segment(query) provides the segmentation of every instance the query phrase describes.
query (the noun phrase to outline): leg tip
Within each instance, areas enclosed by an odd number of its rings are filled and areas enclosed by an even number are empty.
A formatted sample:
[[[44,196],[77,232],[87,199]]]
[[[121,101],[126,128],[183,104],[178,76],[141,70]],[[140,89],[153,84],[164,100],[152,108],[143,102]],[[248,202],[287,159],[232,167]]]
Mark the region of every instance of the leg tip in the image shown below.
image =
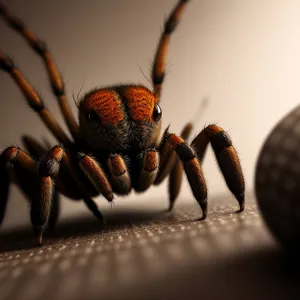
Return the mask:
[[[199,203],[202,210],[202,217],[198,220],[205,220],[207,216],[207,201],[206,201],[202,203]]]
[[[106,228],[107,227],[107,223],[104,218],[100,219],[99,217],[98,219],[100,222],[100,229],[102,230]]]
[[[43,235],[41,231],[39,234],[36,234],[36,241],[38,245],[38,246],[42,246],[43,244]]]
[[[245,198],[243,193],[241,196],[237,197],[238,203],[239,201],[239,205],[240,207],[238,211],[237,209],[237,213],[243,212],[245,209]]]
[[[39,245],[37,246],[42,246],[43,244],[43,227],[35,227],[34,230],[34,232],[37,244]]]
[[[243,204],[240,204],[240,207],[237,211],[237,213],[240,213],[244,211],[245,209],[245,203],[241,203]]]
[[[172,211],[174,207],[174,203],[172,202],[171,201],[167,210],[167,212],[171,212]]]

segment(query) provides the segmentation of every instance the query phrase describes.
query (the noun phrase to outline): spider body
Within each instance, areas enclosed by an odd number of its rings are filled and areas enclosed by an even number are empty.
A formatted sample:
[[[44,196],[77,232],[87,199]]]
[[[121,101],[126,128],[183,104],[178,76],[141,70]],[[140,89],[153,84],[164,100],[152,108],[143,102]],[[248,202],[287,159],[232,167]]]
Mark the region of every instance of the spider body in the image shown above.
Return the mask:
[[[80,101],[79,108],[79,127],[82,135],[93,151],[112,152],[134,151],[139,152],[151,147],[156,146],[160,137],[161,119],[161,109],[157,103],[158,99],[152,92],[145,87],[132,85],[123,85],[110,88],[99,89],[89,93]]]
[[[207,189],[201,166],[207,146],[211,144],[221,171],[229,188],[236,198],[240,207],[239,212],[244,210],[244,179],[238,156],[227,133],[218,125],[210,125],[203,129],[189,145],[187,142],[194,125],[190,122],[185,125],[180,136],[170,132],[168,127],[162,134],[161,122],[162,112],[159,105],[164,77],[166,55],[171,35],[176,27],[188,1],[180,0],[176,5],[166,21],[155,55],[152,71],[153,91],[141,85],[118,85],[94,89],[85,95],[78,103],[78,123],[73,115],[65,95],[63,80],[58,71],[46,44],[38,38],[25,26],[23,22],[11,14],[4,6],[0,5],[0,12],[7,24],[21,34],[33,49],[44,61],[52,88],[72,137],[70,140],[43,102],[38,94],[26,80],[10,58],[0,53],[0,68],[11,76],[23,93],[28,104],[39,116],[61,145],[52,147],[41,143],[28,136],[22,137],[26,151],[14,146],[6,148],[0,156],[0,225],[4,217],[10,182],[16,183],[26,195],[31,205],[31,221],[38,243],[42,244],[42,236],[45,225],[54,226],[59,213],[59,193],[73,199],[82,199],[86,205],[98,219],[104,222],[103,217],[92,197],[102,194],[110,203],[115,198],[114,194],[127,195],[133,190],[144,193],[152,184],[160,184],[169,174],[169,211],[173,207],[180,190],[183,172],[185,172],[193,193],[203,212],[201,220],[207,216]]]

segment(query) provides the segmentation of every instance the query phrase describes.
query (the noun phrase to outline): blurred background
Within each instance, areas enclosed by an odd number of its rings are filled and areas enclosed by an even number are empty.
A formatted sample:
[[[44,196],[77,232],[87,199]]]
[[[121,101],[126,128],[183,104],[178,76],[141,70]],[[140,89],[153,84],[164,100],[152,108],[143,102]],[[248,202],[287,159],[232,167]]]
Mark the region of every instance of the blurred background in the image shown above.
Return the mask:
[[[253,189],[255,163],[264,138],[279,119],[299,103],[300,95],[300,2],[296,0],[201,0],[190,2],[177,29],[172,38],[168,55],[167,74],[162,96],[163,121],[164,127],[171,123],[171,130],[178,133],[186,122],[193,116],[203,97],[207,96],[210,100],[208,109],[198,122],[196,134],[207,124],[216,122],[229,132],[239,153],[245,176],[248,192]],[[163,25],[163,21],[175,4],[176,0],[153,0],[149,1],[129,0],[76,1],[2,0],[13,13],[23,19],[26,23],[39,37],[47,42],[65,79],[67,95],[77,116],[77,110],[72,95],[82,89],[81,96],[94,87],[122,83],[140,83],[150,87],[140,69],[150,78],[150,68]],[[1,138],[0,143],[1,150],[11,145],[20,145],[20,135],[27,133],[38,139],[47,138],[52,144],[56,142],[35,113],[29,109],[20,92],[8,74],[0,72],[1,103],[0,110]],[[51,92],[47,76],[41,60],[27,45],[25,41],[1,20],[0,25],[0,49],[10,55],[27,78],[38,91],[51,111],[66,129],[55,99]],[[29,224],[28,204],[17,188],[13,187],[3,228],[9,228],[18,224]],[[159,203],[163,209],[167,207],[168,199],[166,182],[160,186],[151,188],[143,195],[130,194],[127,198],[118,197],[115,202],[117,209],[129,204],[142,206],[144,201]],[[211,151],[208,151],[203,167],[209,190],[209,198],[228,192]],[[88,212],[82,203],[62,201],[62,211],[64,216]],[[185,181],[178,202],[193,201],[189,187]],[[101,208],[108,208],[109,204],[101,197],[96,201]]]

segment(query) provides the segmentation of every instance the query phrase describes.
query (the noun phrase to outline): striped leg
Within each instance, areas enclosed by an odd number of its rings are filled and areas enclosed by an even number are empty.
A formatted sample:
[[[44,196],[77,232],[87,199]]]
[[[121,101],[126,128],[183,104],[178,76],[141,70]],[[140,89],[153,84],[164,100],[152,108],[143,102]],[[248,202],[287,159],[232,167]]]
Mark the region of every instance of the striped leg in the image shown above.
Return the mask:
[[[131,190],[132,185],[131,182],[131,178],[128,171],[125,160],[124,160],[122,156],[117,154],[112,154],[108,157],[107,161],[108,173],[112,187],[115,193],[119,194],[124,195],[128,194]]]
[[[211,143],[214,152],[219,166],[227,185],[229,189],[233,194],[236,198],[240,206],[240,212],[244,210],[245,204],[245,183],[243,174],[239,159],[236,151],[232,143],[230,136],[220,127],[216,125],[209,125],[200,132],[196,138],[192,141],[191,145],[195,150],[198,158],[201,163],[203,161],[206,149],[209,142]]]
[[[194,151],[183,139],[174,134],[169,134],[167,138],[168,141],[176,152],[179,158],[183,165],[184,170],[186,174],[194,196],[199,204],[202,210],[203,214],[201,219],[205,219],[207,215],[207,189],[205,181],[200,164],[199,160],[198,160]]]
[[[160,145],[158,149],[160,158],[160,163],[158,172],[154,182],[155,185],[159,185],[163,181],[173,168],[176,161],[176,154],[173,149],[170,143],[168,142],[167,137],[169,134],[169,125],[164,132]]]
[[[140,166],[139,172],[137,175],[137,180],[136,184],[135,189],[138,192],[143,192],[147,190],[154,182],[158,172],[159,164],[159,155],[157,151],[155,150],[150,149],[141,154],[142,155],[138,158]]]
[[[215,125],[210,125],[205,128],[194,140],[190,146],[182,139],[174,134],[170,134],[167,138],[169,142],[177,153],[178,156],[181,161],[194,195],[201,207],[203,212],[203,220],[206,216],[207,212],[207,190],[205,180],[201,169],[200,162],[203,159],[204,153],[209,142],[211,143],[219,165],[228,187],[235,196],[240,206],[239,212],[243,211],[245,206],[244,195],[245,185],[242,171],[238,157],[236,152],[227,133],[224,132],[223,129]],[[198,149],[195,152],[192,148]]]
[[[81,169],[93,184],[97,191],[103,195],[109,202],[113,201],[114,197],[111,185],[104,171],[98,162],[93,158],[87,155],[81,153],[77,156],[79,156],[79,165]]]
[[[47,151],[46,147],[45,147],[40,143],[36,140],[30,136],[24,135],[22,138],[23,143],[25,148],[30,154],[34,159],[39,161],[46,155]],[[49,217],[48,224],[49,230],[53,231],[56,225],[60,212],[60,198],[58,190],[61,190],[61,188],[63,184],[62,182],[57,182],[56,186],[57,188],[54,193],[53,195],[51,207],[51,211]]]
[[[78,177],[77,172],[73,166],[67,151],[66,153],[63,148],[55,145],[42,160],[39,167],[40,181],[40,196],[32,203],[31,210],[31,217],[33,228],[39,244],[42,244],[43,229],[48,220],[50,213],[50,209],[53,199],[54,181],[59,172],[62,165],[64,165],[69,171],[70,176],[74,182],[74,188],[78,189],[80,194],[86,205],[101,222],[104,223],[103,217],[96,204],[89,196],[88,193]]]
[[[182,183],[183,171],[182,163],[178,157],[176,157],[176,161],[170,173],[169,180],[168,191],[169,189],[169,206],[168,210],[170,211],[173,209],[175,201],[178,196],[179,195]],[[183,129],[180,136],[183,140],[187,140],[190,136],[193,128],[193,123],[188,123]]]
[[[44,105],[43,101],[32,87],[25,79],[20,71],[15,66],[11,59],[7,57],[0,53],[0,69],[4,70],[4,71],[8,72],[15,81],[24,95],[26,99],[29,106],[39,115],[41,119],[47,127],[53,134],[57,140],[65,145],[71,144],[71,142],[67,136],[54,117]]]
[[[8,25],[22,35],[31,47],[37,54],[41,56],[45,64],[53,92],[57,99],[61,110],[64,117],[67,125],[73,137],[76,139],[80,138],[79,129],[78,125],[75,119],[70,106],[67,100],[65,93],[63,80],[54,62],[51,54],[45,42],[44,42],[34,35],[25,25],[20,19],[12,15],[5,7],[0,5],[0,16],[2,12],[2,14],[4,19]]]
[[[37,164],[27,153],[20,149],[13,146],[6,149],[1,153],[0,158],[0,226],[4,218],[9,194],[9,186],[11,182],[11,177],[12,173],[16,178],[19,186],[32,202],[32,198],[36,196],[36,189],[35,191],[37,176]],[[11,166],[14,168],[12,172]]]
[[[160,98],[163,81],[164,81],[165,73],[166,57],[169,44],[170,38],[180,20],[182,14],[188,0],[179,0],[178,3],[169,16],[165,23],[164,30],[161,36],[156,52],[152,69],[152,81],[154,85],[156,95]]]

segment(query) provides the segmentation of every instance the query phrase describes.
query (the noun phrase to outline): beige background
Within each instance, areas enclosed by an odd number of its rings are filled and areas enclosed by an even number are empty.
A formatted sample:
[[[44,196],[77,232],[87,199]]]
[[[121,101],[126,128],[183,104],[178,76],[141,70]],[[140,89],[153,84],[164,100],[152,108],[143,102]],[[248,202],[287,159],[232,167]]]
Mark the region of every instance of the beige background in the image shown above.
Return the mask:
[[[248,190],[252,190],[256,158],[264,138],[276,121],[297,104],[300,97],[300,2],[296,0],[209,0],[195,1],[189,3],[181,23],[173,37],[168,58],[168,73],[163,94],[162,104],[164,125],[171,123],[171,129],[178,133],[186,121],[194,114],[203,96],[210,96],[210,106],[197,125],[199,132],[205,124],[216,122],[230,133],[237,148],[243,165]],[[172,0],[141,0],[73,1],[8,0],[3,2],[18,15],[42,38],[47,41],[65,78],[68,95],[75,114],[76,108],[71,93],[76,92],[83,86],[83,93],[96,86],[118,83],[142,83],[149,86],[138,66],[148,75],[153,56],[159,37],[164,19],[176,2]],[[0,110],[1,130],[0,149],[19,142],[21,133],[29,133],[38,138],[46,137],[54,141],[34,113],[27,107],[18,90],[7,74],[0,73],[1,106]],[[48,106],[60,122],[63,122],[55,100],[50,91],[45,71],[40,60],[19,36],[0,22],[0,49],[10,54],[23,72],[43,96]],[[4,227],[28,222],[28,205],[13,187]],[[209,189],[210,197],[226,192],[226,187],[215,163],[213,156],[210,152],[203,166]],[[161,187],[151,189],[144,195],[131,195],[125,199],[116,199],[117,209],[128,203],[142,205],[144,201],[160,201],[163,208],[167,205],[167,187],[165,183]],[[83,204],[63,201],[63,215],[71,215],[85,210]],[[193,201],[186,182],[179,201]],[[101,197],[98,202],[101,208],[109,206]]]

